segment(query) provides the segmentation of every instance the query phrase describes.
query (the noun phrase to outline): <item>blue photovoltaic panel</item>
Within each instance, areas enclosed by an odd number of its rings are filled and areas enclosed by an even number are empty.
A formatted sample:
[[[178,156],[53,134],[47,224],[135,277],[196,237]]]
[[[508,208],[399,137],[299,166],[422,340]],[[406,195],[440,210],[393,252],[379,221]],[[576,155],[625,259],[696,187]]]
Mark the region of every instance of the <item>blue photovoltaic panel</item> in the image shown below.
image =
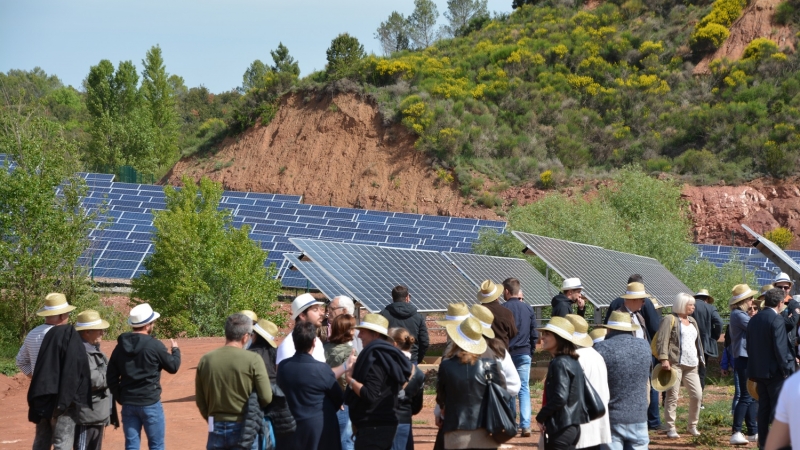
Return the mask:
[[[289,270],[285,270],[281,279],[282,280],[298,272],[308,279],[313,287],[320,291],[330,300],[339,295],[345,295],[350,296],[349,292],[319,266],[315,263],[310,261],[301,261],[297,253],[284,253],[284,257],[291,266]],[[308,285],[304,283],[303,285],[294,287],[307,287]],[[292,267],[297,270],[291,270]]]

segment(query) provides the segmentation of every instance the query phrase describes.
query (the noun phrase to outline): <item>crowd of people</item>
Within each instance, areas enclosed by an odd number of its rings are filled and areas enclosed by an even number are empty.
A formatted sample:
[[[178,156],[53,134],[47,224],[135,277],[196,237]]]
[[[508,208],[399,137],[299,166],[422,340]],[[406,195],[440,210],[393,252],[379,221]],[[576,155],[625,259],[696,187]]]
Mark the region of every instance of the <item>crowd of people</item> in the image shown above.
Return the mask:
[[[758,442],[759,449],[780,450],[800,441],[800,378],[795,375],[800,304],[788,294],[794,283],[783,273],[758,293],[745,284],[734,286],[729,303],[731,315],[722,355],[717,355],[724,325],[708,291],[677,294],[669,315],[662,315],[659,301],[646,292],[641,275],[631,275],[625,293],[611,303],[603,323],[591,328],[585,317],[586,301],[579,278],[565,278],[560,293],[552,299],[552,317],[541,327],[516,278],[482,283],[473,304],[451,303],[439,325],[446,329],[447,341],[436,375],[436,449],[494,449],[513,436],[530,437],[534,426],[539,433],[539,449],[647,449],[651,429],[679,439],[676,414],[681,385],[690,396],[686,432],[697,437],[708,359],[721,356],[723,373],[730,370],[735,380],[731,445]],[[397,285],[391,292],[392,302],[379,313],[358,318],[352,298],[338,295],[327,304],[306,293],[295,298],[291,305],[292,331],[278,344],[278,326],[248,310],[230,315],[224,323],[225,345],[202,356],[195,375],[196,406],[208,426],[207,449],[365,449],[406,450],[414,448],[413,416],[422,411],[425,374],[419,369],[430,344],[425,318],[418,312],[406,287]],[[101,449],[105,426],[122,426],[127,450],[138,449],[143,428],[150,450],[164,449],[165,418],[161,400],[161,372],[176,373],[182,363],[177,341],[170,340],[171,350],[151,335],[160,314],[144,303],[131,309],[128,320],[131,331],[121,334],[109,359],[98,347],[109,324],[97,311],[85,310],[69,325],[71,307],[62,293],[48,295],[38,313],[46,322],[30,331],[17,355],[17,366],[32,379],[28,394],[29,420],[36,424],[33,449]],[[538,413],[532,417],[529,383],[532,360],[537,348],[551,356]]]

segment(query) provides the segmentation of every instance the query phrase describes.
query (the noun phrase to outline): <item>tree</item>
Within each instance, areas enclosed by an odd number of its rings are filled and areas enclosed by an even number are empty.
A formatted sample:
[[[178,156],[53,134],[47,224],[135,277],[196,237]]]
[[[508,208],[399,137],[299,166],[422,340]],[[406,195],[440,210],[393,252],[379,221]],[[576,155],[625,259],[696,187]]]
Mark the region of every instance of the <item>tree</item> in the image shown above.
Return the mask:
[[[172,164],[178,157],[178,145],[179,127],[175,96],[170,80],[170,76],[166,71],[160,47],[157,45],[150,48],[142,62],[144,68],[142,74],[141,95],[148,109],[153,128],[155,140],[154,145],[155,155],[159,164],[163,167]]]
[[[422,49],[426,48],[432,44],[438,39],[439,35],[436,24],[439,14],[436,4],[431,0],[414,0],[415,8],[408,20],[409,26],[409,36],[413,44],[416,49]]]
[[[352,72],[354,64],[365,56],[364,48],[357,39],[347,33],[343,33],[333,39],[331,45],[326,53],[328,62],[326,70],[329,79],[333,80],[347,77]]]
[[[260,59],[256,59],[248,68],[243,75],[242,91],[246,92],[253,88],[257,87],[263,83],[263,79],[269,69]]]
[[[397,51],[405,50],[409,48],[409,29],[408,20],[400,13],[393,11],[385,22],[382,22],[375,33],[375,37],[380,42],[384,55],[388,56]]]
[[[294,77],[298,77],[300,73],[299,65],[289,53],[289,49],[280,42],[278,48],[270,53],[273,60],[274,64],[271,68],[272,71],[279,73],[289,73],[294,75]]]
[[[468,27],[472,19],[480,17],[488,17],[487,0],[447,0],[448,9],[443,15],[448,19],[449,23],[445,28],[447,33],[451,36],[457,36]]]
[[[154,217],[155,233],[154,242],[155,252],[144,260],[146,273],[132,281],[132,299],[149,303],[164,315],[159,328],[166,336],[202,336],[221,335],[225,318],[231,313],[245,309],[255,310],[259,316],[268,316],[281,288],[281,283],[273,278],[276,273],[275,266],[263,267],[267,254],[258,244],[249,238],[249,227],[234,228],[230,211],[217,209],[223,192],[221,185],[203,177],[199,184],[185,176],[182,189],[166,188],[166,210],[157,212]]]
[[[512,0],[512,9],[516,9],[525,5],[532,5],[536,3],[536,0]]]

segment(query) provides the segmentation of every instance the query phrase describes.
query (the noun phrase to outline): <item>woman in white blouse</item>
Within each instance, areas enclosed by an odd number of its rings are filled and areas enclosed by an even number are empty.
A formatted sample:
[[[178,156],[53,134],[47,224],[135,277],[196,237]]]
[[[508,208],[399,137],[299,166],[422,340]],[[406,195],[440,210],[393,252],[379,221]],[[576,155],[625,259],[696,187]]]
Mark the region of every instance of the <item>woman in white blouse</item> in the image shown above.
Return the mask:
[[[669,428],[667,435],[670,438],[680,438],[675,426],[676,410],[681,385],[685,386],[690,396],[689,408],[688,433],[695,436],[699,435],[697,428],[702,397],[702,390],[698,370],[700,364],[705,365],[703,348],[697,324],[691,316],[695,309],[695,300],[691,294],[680,293],[676,296],[671,315],[664,317],[658,330],[656,346],[658,357],[663,369],[667,371],[673,368],[677,373],[677,381],[674,386],[667,391],[665,410],[666,422]]]

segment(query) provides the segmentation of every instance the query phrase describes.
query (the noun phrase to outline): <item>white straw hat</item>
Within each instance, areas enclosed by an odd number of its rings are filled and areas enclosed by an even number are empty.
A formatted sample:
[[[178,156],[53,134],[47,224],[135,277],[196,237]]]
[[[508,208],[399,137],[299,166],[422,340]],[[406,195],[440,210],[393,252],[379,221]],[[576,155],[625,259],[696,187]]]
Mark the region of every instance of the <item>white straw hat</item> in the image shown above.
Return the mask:
[[[485,280],[481,285],[478,293],[477,294],[477,300],[481,303],[489,303],[497,299],[503,292],[502,287],[496,284],[490,280]]]
[[[775,285],[778,283],[789,283],[791,287],[794,284],[788,274],[782,272],[778,274],[778,275],[775,279],[772,284]]]
[[[300,295],[294,299],[291,305],[292,317],[293,320],[296,320],[299,314],[303,312],[308,308],[315,305],[324,305],[324,303],[320,301],[308,293],[305,293]]]
[[[583,287],[579,278],[566,278],[562,283],[561,291],[563,292],[568,290],[583,289]]]
[[[588,333],[589,326],[587,321],[581,316],[573,314],[569,314],[564,317],[574,326],[573,341],[576,345],[583,347],[593,347],[593,340]]]
[[[631,318],[630,314],[625,313],[620,311],[613,311],[609,317],[608,323],[602,326],[607,328],[619,331],[630,332],[636,331],[640,329],[639,325],[633,324]]]
[[[108,321],[103,320],[98,312],[94,310],[85,310],[77,315],[75,326],[76,331],[93,330],[103,330],[109,328],[110,325]]]
[[[154,311],[150,305],[146,303],[143,303],[131,309],[127,323],[132,327],[137,328],[142,327],[153,322],[160,317],[159,313]]]
[[[495,333],[492,328],[492,324],[494,320],[494,315],[487,307],[477,304],[472,306],[470,313],[470,317],[478,320],[482,327],[482,334],[489,338],[495,338]]]
[[[477,319],[471,317],[466,319],[460,324],[451,323],[446,326],[447,333],[453,343],[463,350],[475,354],[481,355],[487,350],[487,344],[482,333],[482,326]]]
[[[638,282],[631,282],[627,286],[626,294],[620,296],[621,298],[626,299],[643,299],[648,297],[648,295],[643,284]]]
[[[278,327],[273,323],[265,319],[260,319],[253,327],[253,331],[257,333],[267,341],[273,348],[277,348],[277,344],[274,340],[278,332]]]
[[[459,323],[461,322],[470,316],[469,308],[464,302],[459,302],[455,303],[448,304],[445,319],[437,322],[437,324],[444,326],[451,322],[455,323]]]
[[[365,329],[373,331],[388,337],[388,331],[389,323],[386,318],[379,314],[366,314],[360,324],[354,328],[361,329]]]
[[[51,293],[46,296],[44,306],[37,311],[36,314],[41,317],[45,317],[58,315],[71,312],[76,309],[76,307],[68,304],[67,300],[64,294],[60,293]]]
[[[552,317],[548,323],[543,328],[537,328],[538,331],[546,331],[551,332],[574,344],[574,334],[575,330],[574,327],[570,321],[563,317]]]

